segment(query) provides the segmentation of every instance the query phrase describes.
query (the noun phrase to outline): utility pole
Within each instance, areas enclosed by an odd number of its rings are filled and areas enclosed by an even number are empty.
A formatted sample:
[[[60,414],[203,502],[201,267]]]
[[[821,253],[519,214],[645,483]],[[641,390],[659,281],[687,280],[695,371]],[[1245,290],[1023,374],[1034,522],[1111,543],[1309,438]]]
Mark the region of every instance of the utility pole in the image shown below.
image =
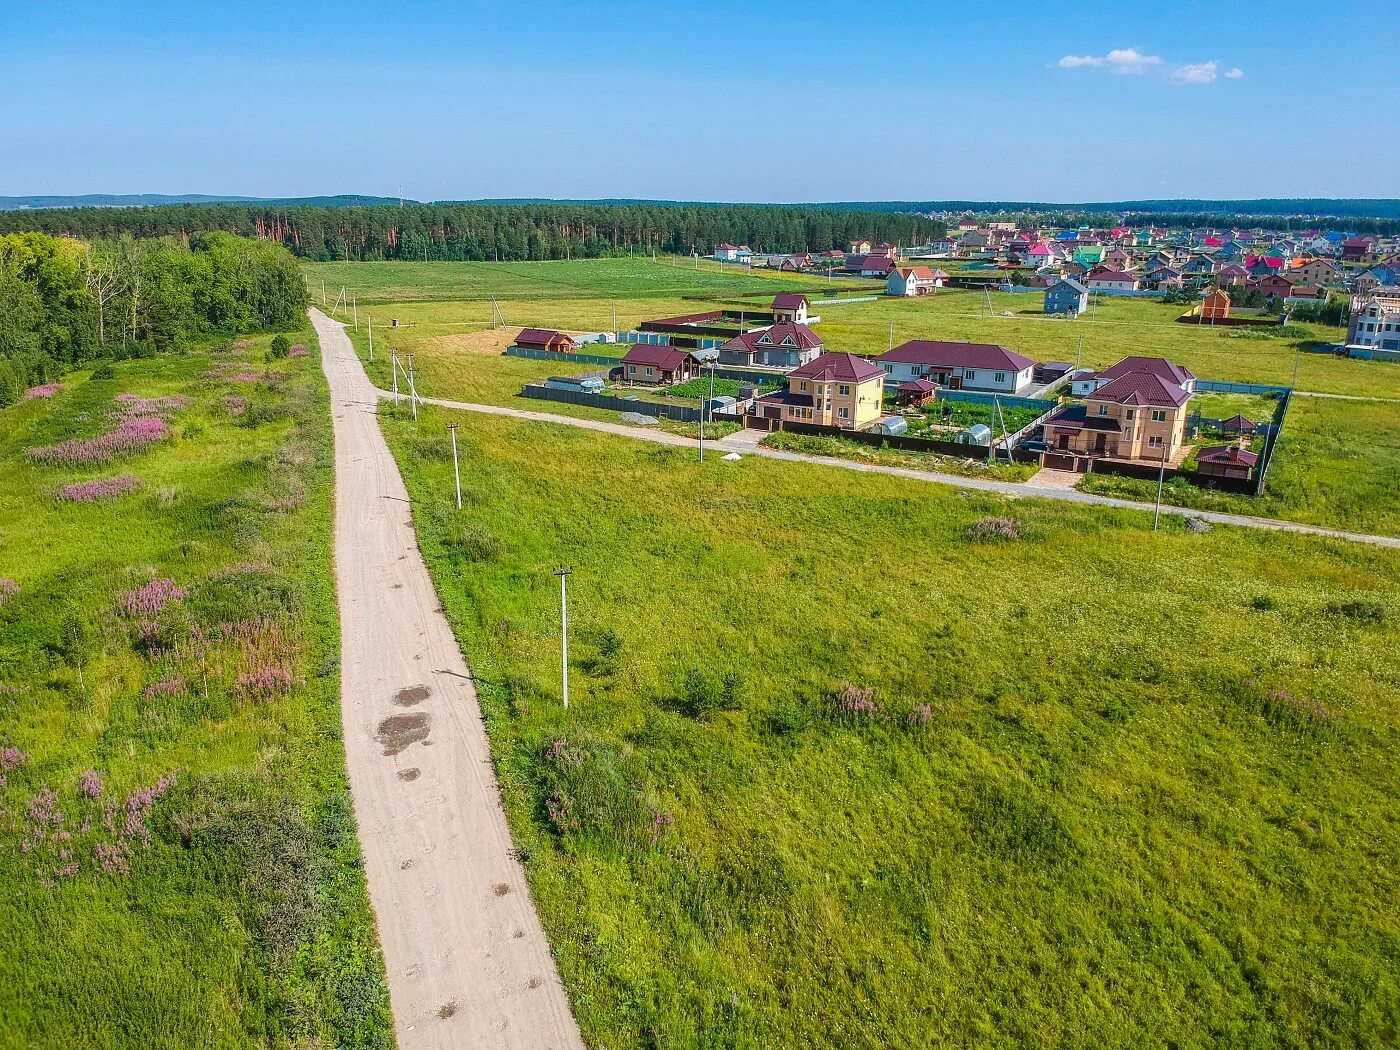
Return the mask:
[[[889,323],[888,345],[887,350],[893,350],[893,334],[894,322],[892,318]]]
[[[1163,446],[1159,469],[1159,475],[1153,521],[1153,531],[1157,530],[1159,520],[1164,481],[1165,468],[1169,443],[1169,435],[1163,439]]]
[[[572,570],[562,567],[553,574],[560,578],[561,582],[561,658],[563,707],[567,710],[569,705],[568,666],[568,628],[567,605],[567,579]]]
[[[1076,367],[1082,366],[1083,335],[1081,334],[1078,341],[1078,347],[1076,363]]]
[[[358,330],[357,296],[352,296],[352,302],[353,322],[354,328],[357,332]]]
[[[395,410],[397,410],[399,403],[399,390],[398,381],[399,367],[396,352],[391,350],[391,364],[393,393]]]
[[[321,283],[321,295],[323,307],[327,306],[326,305],[326,296],[325,283],[323,278],[320,283]]]
[[[458,510],[462,510],[462,497],[460,479],[460,473],[458,460],[457,429],[459,424],[453,423],[447,425],[451,435],[454,469],[454,475],[456,499],[456,506]]]
[[[372,315],[367,316],[368,328],[369,350],[369,360],[371,363],[374,359],[374,354],[372,330]]]

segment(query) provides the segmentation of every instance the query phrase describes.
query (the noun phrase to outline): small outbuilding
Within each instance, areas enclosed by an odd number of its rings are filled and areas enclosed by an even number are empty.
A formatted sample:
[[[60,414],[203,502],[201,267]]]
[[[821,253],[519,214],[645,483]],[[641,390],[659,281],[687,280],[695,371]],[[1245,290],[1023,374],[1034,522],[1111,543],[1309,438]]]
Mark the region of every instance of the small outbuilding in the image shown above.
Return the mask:
[[[895,388],[897,403],[903,406],[920,407],[934,400],[939,387],[937,383],[924,379],[917,379],[898,384]]]
[[[954,437],[954,442],[958,444],[973,445],[984,447],[990,446],[992,439],[992,432],[986,424],[977,423],[967,428]]]
[[[1238,414],[1220,423],[1220,429],[1226,433],[1238,435],[1252,435],[1259,430],[1259,426],[1242,415]]]
[[[881,418],[870,428],[870,432],[893,436],[900,436],[906,434],[908,429],[908,424],[904,417],[897,415],[892,415]]]
[[[1200,310],[1200,318],[1205,322],[1228,319],[1231,311],[1231,296],[1221,288],[1217,288],[1203,298]]]
[[[518,334],[514,345],[520,348],[563,353],[574,353],[576,346],[575,341],[570,335],[552,330],[533,328],[525,328]]]
[[[1198,452],[1196,457],[1197,473],[1201,475],[1243,480],[1247,480],[1259,459],[1256,453],[1231,445],[1206,448]]]

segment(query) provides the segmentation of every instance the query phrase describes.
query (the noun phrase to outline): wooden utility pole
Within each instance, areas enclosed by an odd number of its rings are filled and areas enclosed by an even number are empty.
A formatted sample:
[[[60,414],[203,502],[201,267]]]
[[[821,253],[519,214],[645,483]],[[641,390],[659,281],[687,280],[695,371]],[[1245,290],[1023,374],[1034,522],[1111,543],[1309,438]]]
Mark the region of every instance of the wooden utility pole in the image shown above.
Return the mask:
[[[561,657],[563,706],[566,710],[569,706],[568,626],[567,605],[567,580],[572,571],[568,568],[562,567],[553,574],[560,578],[561,582]]]

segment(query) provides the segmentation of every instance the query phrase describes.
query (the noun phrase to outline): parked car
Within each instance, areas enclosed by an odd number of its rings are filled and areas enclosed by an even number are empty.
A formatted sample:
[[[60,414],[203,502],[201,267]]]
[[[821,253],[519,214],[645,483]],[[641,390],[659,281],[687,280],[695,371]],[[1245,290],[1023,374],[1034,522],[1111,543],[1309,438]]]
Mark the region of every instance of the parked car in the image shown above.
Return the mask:
[[[1051,450],[1051,446],[1049,442],[1039,439],[1030,439],[1020,443],[1019,447],[1021,450],[1035,452],[1043,452]]]

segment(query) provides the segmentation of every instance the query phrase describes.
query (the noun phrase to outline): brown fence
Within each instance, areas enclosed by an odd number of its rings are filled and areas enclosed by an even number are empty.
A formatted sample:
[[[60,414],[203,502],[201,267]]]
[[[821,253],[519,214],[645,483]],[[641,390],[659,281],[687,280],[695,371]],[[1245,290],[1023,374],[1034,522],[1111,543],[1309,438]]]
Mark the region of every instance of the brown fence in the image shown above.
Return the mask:
[[[854,431],[833,426],[782,421],[748,414],[743,421],[748,428],[801,434],[837,437],[867,446],[972,458],[986,458],[988,453],[985,446],[865,431]],[[1041,453],[1012,449],[1011,459],[1016,462],[1040,462]],[[996,454],[998,459],[1004,459],[1006,452],[999,449]]]

